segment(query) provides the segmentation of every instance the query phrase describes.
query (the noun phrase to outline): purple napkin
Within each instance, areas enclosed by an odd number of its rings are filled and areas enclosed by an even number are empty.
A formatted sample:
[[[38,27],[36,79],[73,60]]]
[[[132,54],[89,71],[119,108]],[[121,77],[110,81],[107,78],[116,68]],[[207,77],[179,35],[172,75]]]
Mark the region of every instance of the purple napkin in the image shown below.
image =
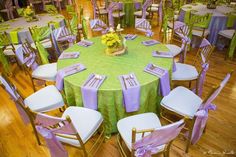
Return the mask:
[[[159,93],[163,96],[165,96],[169,94],[170,90],[170,85],[169,74],[167,70],[152,64],[148,64],[145,68],[144,71],[148,73],[152,74],[159,77],[160,79]]]
[[[172,54],[169,52],[163,52],[157,51],[153,51],[152,54],[153,57],[158,57],[169,58],[173,58]]]
[[[81,71],[85,70],[86,68],[83,64],[77,63],[78,64],[74,64],[70,66],[64,68],[58,71],[56,77],[56,86],[58,90],[62,90],[64,85],[64,77],[74,74]]]
[[[91,74],[85,82],[81,88],[82,96],[84,107],[92,109],[97,110],[97,100],[98,100],[97,96],[97,92],[98,88],[99,88],[106,78],[106,76],[104,75]]]
[[[94,43],[92,41],[84,40],[83,40],[79,42],[78,43],[79,46],[88,47],[92,45]]]
[[[155,40],[148,40],[146,41],[142,41],[141,43],[146,46],[151,46],[157,44],[161,43],[160,42]]]
[[[131,74],[125,75],[121,75],[120,74],[119,79],[121,83],[123,94],[123,99],[124,105],[126,112],[132,112],[137,111],[139,110],[140,102],[140,86],[138,81],[136,77],[132,72]]]
[[[127,34],[125,37],[126,40],[133,40],[138,36],[135,34]]]
[[[176,64],[174,60],[174,58],[170,52],[163,52],[157,51],[153,51],[152,54],[153,57],[157,57],[168,58],[173,58],[173,61],[172,72],[175,72],[176,70]]]
[[[80,53],[78,52],[67,52],[69,53],[63,52],[58,59],[67,59],[78,58]]]

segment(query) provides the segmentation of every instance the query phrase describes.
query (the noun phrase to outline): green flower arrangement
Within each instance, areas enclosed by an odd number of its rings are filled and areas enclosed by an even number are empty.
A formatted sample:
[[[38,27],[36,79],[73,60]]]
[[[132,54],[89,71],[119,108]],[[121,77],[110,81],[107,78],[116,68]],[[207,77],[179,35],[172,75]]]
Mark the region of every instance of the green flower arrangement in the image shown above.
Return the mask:
[[[26,17],[30,17],[34,16],[34,12],[32,8],[29,6],[28,5],[26,9],[24,9],[23,13],[25,18]]]
[[[102,36],[102,44],[104,44],[109,48],[117,48],[121,45],[121,41],[118,35],[114,32],[110,32]]]

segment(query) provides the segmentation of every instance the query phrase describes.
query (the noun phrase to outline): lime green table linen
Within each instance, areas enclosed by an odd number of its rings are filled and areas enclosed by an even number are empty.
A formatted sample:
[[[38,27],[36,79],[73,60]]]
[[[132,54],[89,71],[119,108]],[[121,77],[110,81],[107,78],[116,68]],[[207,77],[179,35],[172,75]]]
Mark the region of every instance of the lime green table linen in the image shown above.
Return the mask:
[[[169,58],[158,58],[152,57],[152,52],[158,49],[157,45],[149,46],[144,46],[141,42],[150,39],[139,35],[135,40],[129,40],[125,43],[128,47],[128,53],[124,55],[120,56],[109,56],[105,54],[105,50],[106,46],[101,44],[101,37],[91,38],[90,40],[94,42],[93,46],[87,47],[82,47],[77,45],[77,44],[66,50],[66,52],[80,52],[80,57],[76,59],[58,60],[57,67],[58,65],[58,70],[70,65],[77,63],[82,63],[87,69],[81,72],[68,76],[64,78],[64,88],[67,101],[67,104],[71,106],[83,106],[81,91],[81,87],[91,73],[106,75],[107,77],[103,84],[101,86],[98,91],[98,111],[103,115],[106,132],[107,134],[116,133],[117,131],[116,123],[119,119],[132,115],[147,112],[152,112],[159,113],[159,106],[161,97],[158,93],[159,80],[157,77],[144,72],[143,70],[145,66],[149,63],[153,63],[157,65],[167,69],[171,72],[173,60]],[[119,75],[131,73],[134,72],[137,78],[140,83],[141,88],[140,107],[139,111],[131,113],[126,113],[123,106],[122,91],[120,83],[118,79]]]

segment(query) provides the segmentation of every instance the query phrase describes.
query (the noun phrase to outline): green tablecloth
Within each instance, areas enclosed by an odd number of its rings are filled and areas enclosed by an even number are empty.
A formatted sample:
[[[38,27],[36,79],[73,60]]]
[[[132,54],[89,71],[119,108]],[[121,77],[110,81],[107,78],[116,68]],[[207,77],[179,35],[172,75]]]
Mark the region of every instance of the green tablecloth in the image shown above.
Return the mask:
[[[80,57],[76,59],[67,59],[58,61],[58,69],[71,65],[75,63],[81,63],[86,66],[86,70],[64,78],[64,88],[68,105],[84,106],[83,105],[81,93],[81,86],[85,81],[91,73],[95,73],[105,75],[108,77],[104,82],[99,89],[98,94],[98,110],[103,116],[107,134],[113,133],[117,132],[116,124],[119,119],[135,114],[147,112],[152,112],[159,113],[159,105],[161,98],[158,93],[158,88],[159,80],[158,78],[143,71],[144,67],[149,63],[153,63],[167,69],[171,72],[172,63],[172,59],[166,58],[156,58],[152,57],[152,51],[158,48],[155,46],[145,46],[140,43],[149,38],[138,36],[135,40],[127,41],[126,43],[128,47],[128,54],[121,56],[111,57],[113,56],[107,56],[104,52],[106,46],[101,44],[100,37],[89,39],[95,43],[87,48],[75,45],[66,50],[66,52],[80,52]],[[140,107],[139,111],[131,113],[126,113],[123,106],[122,91],[118,76],[122,74],[126,74],[131,72],[134,72],[136,76],[140,83],[141,87]]]

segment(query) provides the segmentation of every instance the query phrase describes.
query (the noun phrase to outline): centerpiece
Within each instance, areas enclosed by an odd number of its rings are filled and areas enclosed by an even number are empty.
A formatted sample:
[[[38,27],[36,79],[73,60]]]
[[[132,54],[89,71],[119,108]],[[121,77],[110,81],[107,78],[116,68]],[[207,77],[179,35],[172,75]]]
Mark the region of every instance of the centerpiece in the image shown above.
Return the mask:
[[[116,56],[121,55],[126,53],[127,48],[125,44],[125,39],[121,36],[121,32],[122,30],[120,28],[120,23],[117,27],[116,31],[115,32],[113,28],[110,28],[108,32],[109,33],[104,34],[101,38],[102,40],[102,44],[105,44],[107,47],[105,51],[106,54],[109,55]]]
[[[37,16],[36,16],[34,11],[32,5],[28,6],[26,6],[28,7],[24,9],[23,14],[27,22],[35,21],[39,21],[38,20]]]

